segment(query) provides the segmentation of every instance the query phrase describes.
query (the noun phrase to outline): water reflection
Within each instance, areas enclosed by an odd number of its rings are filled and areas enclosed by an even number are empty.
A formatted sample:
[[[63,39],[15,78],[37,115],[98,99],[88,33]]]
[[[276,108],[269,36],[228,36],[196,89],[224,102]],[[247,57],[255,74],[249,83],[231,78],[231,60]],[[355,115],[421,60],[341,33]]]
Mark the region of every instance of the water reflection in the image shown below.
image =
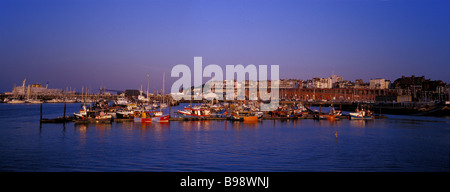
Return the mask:
[[[181,125],[182,130],[186,131],[190,131],[197,130],[207,131],[211,129],[211,125],[212,121],[181,121],[179,122],[175,122],[173,123],[177,123]]]
[[[108,123],[109,124],[104,123],[100,123],[96,124],[92,123],[93,124],[74,124],[75,129],[79,130],[81,132],[86,132],[88,129],[93,128],[97,131],[104,132],[110,130],[111,130],[112,124]]]
[[[321,126],[339,127],[340,127],[342,120],[336,119],[328,119],[324,120],[315,120],[318,121],[318,125]]]
[[[234,121],[232,122],[231,123],[231,128],[235,130],[241,130],[246,128],[250,128],[254,129],[258,128],[259,124],[259,122],[244,122],[238,121]]]
[[[365,120],[350,120],[350,125],[353,127],[365,128],[366,127],[366,123],[369,121]]]

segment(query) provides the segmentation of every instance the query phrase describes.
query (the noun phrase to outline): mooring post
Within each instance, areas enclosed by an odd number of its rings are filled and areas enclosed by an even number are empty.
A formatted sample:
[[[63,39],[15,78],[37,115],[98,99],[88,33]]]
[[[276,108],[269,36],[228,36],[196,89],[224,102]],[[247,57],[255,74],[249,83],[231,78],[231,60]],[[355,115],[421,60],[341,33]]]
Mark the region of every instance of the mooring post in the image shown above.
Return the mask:
[[[64,111],[63,118],[65,121],[66,117],[66,103],[64,103]]]
[[[42,118],[43,114],[42,113],[43,105],[44,104],[40,103],[40,121],[42,121]]]

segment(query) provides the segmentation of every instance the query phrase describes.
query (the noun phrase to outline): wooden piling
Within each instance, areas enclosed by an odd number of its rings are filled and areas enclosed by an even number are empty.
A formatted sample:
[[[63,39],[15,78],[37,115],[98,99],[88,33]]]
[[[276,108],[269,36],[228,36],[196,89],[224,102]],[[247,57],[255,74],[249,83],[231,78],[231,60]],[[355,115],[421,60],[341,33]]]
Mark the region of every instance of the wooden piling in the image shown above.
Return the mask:
[[[41,109],[43,109],[43,105],[44,104],[40,103],[40,121],[42,121],[43,114],[43,110]]]
[[[63,118],[65,121],[66,117],[66,103],[64,103],[64,111]]]

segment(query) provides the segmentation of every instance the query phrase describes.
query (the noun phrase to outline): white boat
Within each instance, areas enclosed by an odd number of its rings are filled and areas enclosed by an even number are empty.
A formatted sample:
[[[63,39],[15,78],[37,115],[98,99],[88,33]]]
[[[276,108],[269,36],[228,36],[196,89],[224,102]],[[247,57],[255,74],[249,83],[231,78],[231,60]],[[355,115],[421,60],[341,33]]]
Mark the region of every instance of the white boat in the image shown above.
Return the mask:
[[[116,117],[120,119],[125,119],[123,118],[127,119],[132,118],[134,115],[134,110],[120,110],[122,111],[117,111],[116,113]]]
[[[178,110],[177,113],[178,113],[184,117],[210,117],[211,113],[210,109],[206,108],[192,107],[193,108],[187,107],[185,107],[184,110]]]
[[[79,110],[79,113],[73,113],[76,118],[84,118],[82,117],[87,115],[87,110],[85,105],[83,105],[82,109]]]
[[[26,103],[24,102],[26,101],[17,99],[13,99],[9,101],[8,102],[8,103],[13,104],[19,104]]]
[[[374,119],[374,118],[373,114],[370,111],[360,110],[355,111],[357,112],[349,113],[351,119],[354,120],[352,119],[359,120],[367,120]]]
[[[26,103],[39,104],[44,102],[42,100],[34,99],[29,99],[25,101]]]
[[[73,120],[76,123],[111,123],[112,120],[112,116],[107,114],[107,113],[100,111],[88,111],[86,115],[81,117],[82,118],[77,118]]]
[[[138,98],[139,101],[144,102],[149,102],[150,100],[150,99],[143,96],[144,95],[139,95]]]
[[[169,106],[165,103],[161,103],[160,106],[161,109],[167,108]]]
[[[78,101],[75,99],[65,99],[64,102],[67,103],[74,103]]]
[[[125,105],[129,104],[128,100],[126,98],[122,98],[122,96],[120,99],[119,97],[115,103],[118,105]]]
[[[65,102],[63,100],[55,98],[56,99],[52,99],[45,102],[49,103],[58,103]]]

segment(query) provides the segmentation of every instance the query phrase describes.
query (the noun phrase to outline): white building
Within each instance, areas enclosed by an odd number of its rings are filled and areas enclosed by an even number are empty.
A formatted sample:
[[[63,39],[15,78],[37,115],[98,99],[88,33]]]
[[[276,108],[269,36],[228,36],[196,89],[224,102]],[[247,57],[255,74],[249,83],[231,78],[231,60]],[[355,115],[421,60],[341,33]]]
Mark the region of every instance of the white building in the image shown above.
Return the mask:
[[[378,78],[376,79],[371,79],[369,84],[369,88],[374,89],[389,89],[390,83],[390,81],[388,80],[386,80],[382,78]]]
[[[63,91],[60,89],[48,89],[48,83],[44,88],[41,84],[37,83],[30,85],[26,85],[26,79],[22,82],[22,86],[14,86],[12,92],[8,92],[4,93],[7,95],[22,96],[28,96],[26,97],[35,96],[49,96],[49,95],[53,96],[58,95],[62,95]],[[67,92],[73,94],[74,94],[74,91],[70,91],[72,92]]]
[[[312,83],[313,83],[313,87],[316,88],[332,88],[332,80],[329,76],[328,78],[313,78]]]
[[[334,75],[331,76],[332,84],[336,83],[341,82],[343,81],[343,77],[336,75],[332,74]]]

